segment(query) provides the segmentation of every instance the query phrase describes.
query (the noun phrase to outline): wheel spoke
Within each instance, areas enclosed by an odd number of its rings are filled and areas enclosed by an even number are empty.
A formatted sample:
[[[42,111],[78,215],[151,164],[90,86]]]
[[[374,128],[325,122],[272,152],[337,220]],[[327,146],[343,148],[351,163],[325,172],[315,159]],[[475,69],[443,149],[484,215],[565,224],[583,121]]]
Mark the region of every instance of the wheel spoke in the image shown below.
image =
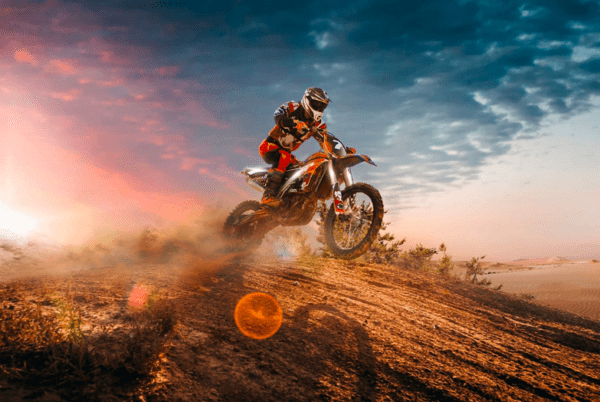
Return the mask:
[[[373,210],[373,206],[370,198],[367,194],[361,193],[350,194],[344,201],[345,207],[347,214],[347,220],[341,221],[340,216],[336,216],[336,220],[334,225],[335,229],[334,239],[339,246],[344,249],[350,249],[357,246],[364,238],[368,234],[370,226],[374,219]]]
[[[334,254],[347,259],[355,258],[365,253],[376,238],[378,232],[381,226],[384,211],[381,196],[377,189],[365,183],[356,183],[345,188],[342,192],[342,197],[345,213],[339,214],[335,213],[333,205],[330,209],[325,222],[325,240],[328,247]]]

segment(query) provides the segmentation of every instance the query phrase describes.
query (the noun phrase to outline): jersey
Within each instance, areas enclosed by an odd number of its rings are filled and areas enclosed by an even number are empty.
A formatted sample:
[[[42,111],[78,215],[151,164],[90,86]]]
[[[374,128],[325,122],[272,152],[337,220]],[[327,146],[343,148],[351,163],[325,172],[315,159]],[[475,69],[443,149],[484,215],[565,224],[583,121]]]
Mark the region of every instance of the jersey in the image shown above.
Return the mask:
[[[268,134],[277,145],[289,152],[296,151],[304,141],[313,136],[321,143],[327,131],[327,125],[321,121],[315,121],[310,118],[306,118],[304,108],[297,102],[291,101],[280,106],[274,113],[274,118],[276,125]]]

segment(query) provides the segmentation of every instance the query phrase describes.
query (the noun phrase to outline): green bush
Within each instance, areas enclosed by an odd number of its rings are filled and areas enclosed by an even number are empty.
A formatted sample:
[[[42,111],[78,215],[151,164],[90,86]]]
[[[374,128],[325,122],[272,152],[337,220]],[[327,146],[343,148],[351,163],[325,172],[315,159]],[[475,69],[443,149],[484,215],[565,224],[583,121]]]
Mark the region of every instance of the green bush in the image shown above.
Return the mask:
[[[430,270],[430,261],[433,255],[437,254],[437,248],[426,248],[421,245],[423,244],[417,244],[415,248],[409,250],[402,253],[399,258],[396,264],[402,268],[414,270],[423,270],[427,271]]]
[[[488,287],[491,282],[486,279],[479,280],[478,282],[477,275],[483,275],[483,269],[479,261],[480,260],[485,258],[485,256],[475,258],[474,256],[470,261],[466,263],[467,270],[465,276],[465,280],[466,280],[474,284],[478,284],[483,285]]]
[[[446,244],[442,243],[439,248],[440,251],[444,253],[443,256],[438,263],[437,268],[437,272],[442,275],[446,276],[450,276],[450,272],[454,267],[454,265],[451,260],[451,256],[447,254],[447,250],[445,245]]]
[[[383,223],[376,239],[372,244],[367,253],[365,253],[364,258],[366,262],[381,264],[394,264],[398,259],[400,255],[400,247],[405,243],[406,238],[399,241],[395,241],[395,235],[388,233],[383,233],[387,228],[388,223]]]

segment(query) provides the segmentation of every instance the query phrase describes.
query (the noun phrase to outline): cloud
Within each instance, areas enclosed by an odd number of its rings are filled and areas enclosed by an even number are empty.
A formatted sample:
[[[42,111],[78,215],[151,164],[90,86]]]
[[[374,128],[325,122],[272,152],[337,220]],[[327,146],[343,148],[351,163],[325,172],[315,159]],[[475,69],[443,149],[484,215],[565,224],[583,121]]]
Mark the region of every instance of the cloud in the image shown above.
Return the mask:
[[[224,176],[217,174],[213,172],[208,168],[200,168],[197,172],[202,176],[211,179],[212,182],[218,182],[217,186],[213,185],[212,189],[216,190],[218,186],[223,186],[237,194],[243,198],[248,198],[248,192],[243,189],[240,188],[239,182],[231,178],[231,176]]]
[[[76,60],[61,60],[55,59],[49,61],[44,68],[44,72],[54,73],[61,74],[76,74],[77,71],[74,65],[76,64]]]
[[[549,116],[570,117],[591,108],[591,97],[600,94],[600,35],[600,4],[588,1],[554,2],[535,0],[529,2],[439,1],[420,2],[351,1],[341,6],[310,1],[299,10],[293,3],[283,3],[274,8],[265,3],[243,4],[225,1],[201,5],[193,3],[155,9],[143,6],[136,9],[94,2],[46,4],[21,21],[13,21],[18,30],[66,52],[74,48],[79,56],[57,54],[47,57],[52,60],[78,60],[73,75],[81,83],[94,83],[77,95],[81,101],[94,96],[99,114],[121,122],[122,116],[136,116],[139,123],[154,119],[162,123],[152,126],[137,123],[148,140],[137,145],[157,145],[157,159],[167,164],[171,155],[177,167],[198,168],[180,158],[209,159],[211,153],[227,159],[237,168],[244,163],[236,150],[253,149],[272,125],[272,112],[282,103],[299,97],[307,86],[322,86],[334,100],[325,116],[335,116],[329,127],[346,142],[384,160],[379,170],[396,173],[396,159],[412,168],[383,180],[390,185],[406,183],[409,179],[432,183],[421,191],[434,191],[444,186],[459,185],[476,177],[477,171],[495,158],[508,152],[515,139],[535,138]],[[38,63],[30,53],[22,53],[20,63]],[[50,88],[52,94],[68,94],[72,87]],[[172,143],[171,136],[181,134],[188,143]],[[76,107],[77,102],[62,102],[66,111]],[[247,137],[252,144],[237,144]]]
[[[126,81],[122,78],[114,78],[114,79],[99,81],[98,84],[103,87],[115,87],[122,86],[125,82]]]
[[[118,65],[125,66],[130,65],[131,61],[131,60],[125,57],[121,57],[116,55],[113,51],[101,51],[100,54],[100,60],[105,63],[113,65]]]
[[[198,158],[190,157],[183,157],[181,162],[180,169],[183,170],[192,170],[196,165],[201,164],[209,164],[210,162],[206,160]]]
[[[235,147],[233,150],[234,153],[240,155],[247,157],[252,157],[256,156],[256,153],[252,151],[248,150],[244,148],[239,147]]]
[[[25,50],[16,50],[14,54],[14,56],[15,60],[22,63],[26,63],[30,64],[34,66],[37,66],[38,62],[37,60],[29,51]]]
[[[77,96],[79,92],[77,89],[72,89],[72,90],[66,93],[58,93],[54,92],[49,94],[51,97],[57,99],[61,99],[65,101],[71,101],[77,98]]]
[[[580,68],[585,71],[595,74],[600,74],[600,58],[595,58],[588,60],[580,64]]]
[[[159,75],[163,76],[167,76],[171,77],[175,75],[179,72],[180,68],[179,66],[163,66],[165,67],[160,67],[156,69],[156,71]]]

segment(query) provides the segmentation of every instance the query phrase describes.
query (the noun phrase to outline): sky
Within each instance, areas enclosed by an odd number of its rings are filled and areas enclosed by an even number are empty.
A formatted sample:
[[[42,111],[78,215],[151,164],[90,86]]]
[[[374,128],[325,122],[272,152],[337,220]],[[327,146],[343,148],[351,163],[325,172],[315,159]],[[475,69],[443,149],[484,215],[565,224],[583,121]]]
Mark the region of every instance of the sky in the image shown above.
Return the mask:
[[[260,194],[245,183],[241,168],[264,165],[257,148],[274,124],[273,113],[280,105],[291,100],[299,101],[307,86],[324,88],[332,100],[323,118],[332,133],[378,164],[353,167],[355,179],[375,185],[383,195],[389,232],[407,240],[405,248],[419,243],[432,248],[444,242],[455,260],[485,255],[487,260],[507,261],[534,257],[600,258],[600,3],[596,1],[333,1],[280,2],[246,1],[156,2],[125,0],[116,1],[0,0],[0,236],[43,236],[61,244],[81,244],[115,231],[185,222],[216,207],[229,208],[246,199],[260,199]],[[319,148],[311,139],[295,153],[301,160]]]

